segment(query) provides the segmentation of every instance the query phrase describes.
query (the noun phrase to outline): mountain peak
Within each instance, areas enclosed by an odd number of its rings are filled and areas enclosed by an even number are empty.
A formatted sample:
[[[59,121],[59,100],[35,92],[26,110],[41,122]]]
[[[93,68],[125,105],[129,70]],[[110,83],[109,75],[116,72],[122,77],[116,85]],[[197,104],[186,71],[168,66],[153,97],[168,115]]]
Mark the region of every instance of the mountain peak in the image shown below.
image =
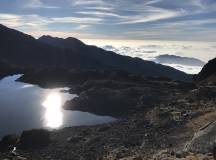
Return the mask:
[[[44,35],[39,38],[37,39],[42,42],[50,45],[53,46],[61,48],[68,49],[80,47],[82,47],[86,45],[81,41],[76,38],[72,37],[65,38],[65,39],[63,38],[53,37],[49,35]]]
[[[216,77],[216,69],[215,71],[216,65],[216,58],[215,58],[211,60],[203,67],[203,68],[199,74],[197,75],[196,79],[199,81],[207,80],[207,79],[211,80],[210,79],[212,80],[212,77]],[[216,78],[214,78],[214,82],[215,80]]]

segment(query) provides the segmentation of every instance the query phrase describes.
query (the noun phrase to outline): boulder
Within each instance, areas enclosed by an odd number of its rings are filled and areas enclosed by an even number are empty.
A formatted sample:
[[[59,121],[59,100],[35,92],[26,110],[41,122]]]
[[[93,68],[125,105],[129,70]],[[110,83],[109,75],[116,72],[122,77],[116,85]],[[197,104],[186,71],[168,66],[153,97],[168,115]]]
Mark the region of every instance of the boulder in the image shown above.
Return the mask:
[[[203,127],[196,133],[195,134],[192,140],[185,146],[185,150],[189,152],[202,153],[206,153],[213,152],[215,150],[216,144],[216,121],[209,123]]]
[[[19,142],[19,137],[16,135],[6,135],[8,136],[3,137],[1,141],[0,142],[0,151],[2,152],[12,150],[15,145]]]
[[[158,128],[168,128],[176,125],[176,122],[173,117],[172,113],[168,112],[170,111],[165,111],[153,110],[154,111],[149,111],[151,112],[147,113],[146,119],[147,118],[148,121],[149,119],[150,124],[155,127]]]
[[[47,146],[50,142],[50,135],[49,131],[41,129],[33,129],[35,130],[24,131],[21,136],[20,141],[20,148],[24,149],[39,148]]]

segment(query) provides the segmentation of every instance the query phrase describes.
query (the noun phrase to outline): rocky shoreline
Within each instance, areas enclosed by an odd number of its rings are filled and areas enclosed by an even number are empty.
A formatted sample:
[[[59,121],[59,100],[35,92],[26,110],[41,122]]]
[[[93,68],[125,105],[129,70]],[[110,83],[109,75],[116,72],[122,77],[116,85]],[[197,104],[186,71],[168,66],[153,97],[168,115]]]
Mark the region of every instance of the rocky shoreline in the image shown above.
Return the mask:
[[[42,69],[43,70],[38,70],[27,72],[21,77],[17,81],[39,85],[41,87],[47,88],[64,87],[69,87],[69,93],[73,94],[77,94],[79,96],[68,102],[64,105],[64,109],[75,110],[79,110],[83,111],[90,112],[101,115],[108,115],[116,117],[126,116],[134,111],[142,110],[142,112],[146,108],[151,108],[156,103],[164,103],[160,101],[166,101],[176,94],[179,94],[195,88],[196,87],[194,83],[185,82],[174,80],[168,78],[162,77],[147,77],[137,74],[132,74],[128,72],[122,71],[113,71],[81,70],[49,69],[46,70]]]
[[[165,78],[143,77],[139,75],[134,75],[124,72],[117,72],[77,71],[68,71],[62,72],[62,70],[48,72],[43,70],[33,73],[26,74],[18,80],[20,81],[37,84],[43,87],[70,86],[70,93],[77,93],[79,97],[67,102],[64,107],[66,109],[87,111],[101,115],[110,115],[120,119],[111,123],[92,126],[71,127],[49,132],[42,130],[35,130],[26,132],[14,139],[10,137],[6,139],[9,144],[1,142],[1,146],[6,150],[0,154],[0,159],[15,160],[22,160],[26,159],[39,160],[78,160],[76,159],[91,160],[101,159],[108,160],[118,159],[127,160],[152,159],[159,160],[166,159],[170,160],[179,159],[207,159],[212,160],[215,153],[215,144],[211,141],[216,139],[214,136],[210,141],[203,135],[215,135],[216,105],[216,90],[215,86],[204,85],[200,86],[193,83],[180,82]],[[13,146],[17,146],[16,152],[11,152]],[[198,138],[195,137],[200,134],[202,136]],[[197,145],[205,142],[205,145]],[[32,146],[26,145],[31,143]]]

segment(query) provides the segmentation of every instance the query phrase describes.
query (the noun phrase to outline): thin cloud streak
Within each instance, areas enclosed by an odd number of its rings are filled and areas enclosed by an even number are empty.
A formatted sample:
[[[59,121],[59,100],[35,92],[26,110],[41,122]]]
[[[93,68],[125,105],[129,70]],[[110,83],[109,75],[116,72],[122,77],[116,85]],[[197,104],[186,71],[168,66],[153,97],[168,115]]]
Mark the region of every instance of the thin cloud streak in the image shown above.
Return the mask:
[[[90,15],[101,17],[115,17],[120,18],[124,18],[127,16],[122,16],[114,13],[106,12],[92,11],[79,11],[81,12],[76,12],[77,14]]]
[[[51,22],[54,23],[70,23],[85,24],[98,24],[102,21],[104,20],[100,18],[83,17],[54,17],[56,18],[51,18]]]
[[[121,24],[131,24],[142,23],[151,22],[167,19],[176,17],[181,16],[185,13],[183,12],[176,12],[165,10],[157,10],[156,8],[156,10],[151,13],[152,14],[146,15],[145,14],[132,17],[125,19],[125,21],[118,23]]]
[[[78,0],[73,3],[71,4],[75,6],[82,5],[104,5],[108,4],[106,3],[102,0]]]

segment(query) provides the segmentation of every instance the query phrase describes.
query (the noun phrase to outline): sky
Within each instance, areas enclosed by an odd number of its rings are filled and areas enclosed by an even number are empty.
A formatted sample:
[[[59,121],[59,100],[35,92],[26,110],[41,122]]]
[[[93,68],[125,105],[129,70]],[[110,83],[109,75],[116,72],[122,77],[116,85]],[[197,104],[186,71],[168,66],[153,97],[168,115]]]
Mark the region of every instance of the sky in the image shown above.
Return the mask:
[[[136,40],[150,40],[193,41],[216,42],[216,0],[0,0],[0,23],[13,28],[32,35],[36,37],[46,34],[61,37],[68,37],[70,36],[82,39],[113,39]]]

